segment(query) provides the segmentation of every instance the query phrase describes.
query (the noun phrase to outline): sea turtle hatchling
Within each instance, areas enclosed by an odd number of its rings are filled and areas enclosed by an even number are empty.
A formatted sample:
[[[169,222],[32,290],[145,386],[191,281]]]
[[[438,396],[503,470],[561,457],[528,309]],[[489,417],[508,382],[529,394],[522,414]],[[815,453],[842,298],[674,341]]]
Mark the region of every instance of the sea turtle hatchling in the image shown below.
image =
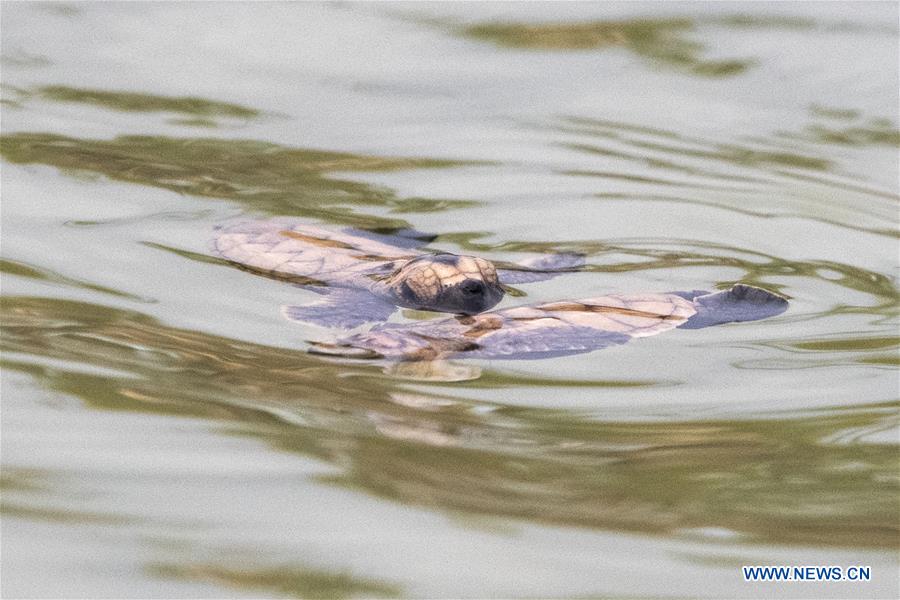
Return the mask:
[[[566,253],[547,255],[517,264],[493,263],[478,257],[424,251],[419,248],[429,241],[415,232],[407,230],[387,235],[349,228],[335,229],[276,219],[240,223],[222,228],[214,241],[214,249],[223,258],[241,267],[266,276],[290,281],[325,296],[321,301],[301,306],[283,306],[283,313],[288,319],[328,326],[351,328],[370,322],[384,321],[399,307],[472,315],[490,309],[502,299],[506,290],[504,285],[540,281],[579,267],[583,261],[581,255]]]
[[[677,328],[694,329],[733,322],[760,320],[780,314],[788,308],[787,300],[773,293],[753,286],[738,284],[728,290],[712,293],[703,291],[610,295],[580,300],[551,302],[510,308],[473,315],[403,324],[385,323],[365,332],[343,337],[333,344],[313,343],[311,352],[352,358],[383,358],[410,361],[432,361],[448,358],[478,358],[531,359],[578,354],[625,343],[634,338],[646,337]]]
[[[761,288],[740,284],[721,292],[692,291],[649,294],[619,294],[514,307],[485,313],[499,302],[504,293],[504,284],[543,280],[581,265],[581,255],[567,254],[548,255],[520,264],[500,264],[500,268],[481,258],[420,250],[426,240],[411,230],[387,235],[353,229],[336,230],[281,220],[265,220],[239,224],[221,229],[214,246],[220,255],[239,266],[267,276],[292,281],[325,295],[322,301],[307,305],[285,307],[284,313],[289,319],[341,327],[353,327],[367,322],[385,321],[398,306],[457,313],[455,317],[411,323],[380,323],[368,331],[341,337],[334,343],[312,343],[311,352],[348,357],[379,357],[411,362],[464,357],[523,359],[578,354],[679,328],[694,329],[732,322],[760,320],[786,311],[787,299]]]

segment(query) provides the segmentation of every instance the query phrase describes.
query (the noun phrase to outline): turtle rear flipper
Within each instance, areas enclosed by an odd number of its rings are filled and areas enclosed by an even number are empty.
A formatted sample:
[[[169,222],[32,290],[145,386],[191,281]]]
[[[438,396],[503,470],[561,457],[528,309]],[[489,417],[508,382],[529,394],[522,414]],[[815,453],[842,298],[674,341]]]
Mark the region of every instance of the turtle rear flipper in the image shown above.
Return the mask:
[[[764,319],[781,314],[788,308],[788,302],[785,298],[763,289],[743,284],[736,284],[729,290],[691,297],[697,313],[679,327],[683,329],[695,329],[733,322],[752,321]]]
[[[396,306],[366,291],[338,288],[326,290],[322,300],[303,305],[282,305],[282,313],[288,320],[330,327],[339,327],[349,329],[371,322],[384,321],[396,310]]]
[[[508,284],[514,284],[529,283],[548,280],[561,274],[578,270],[585,264],[584,255],[576,253],[560,253],[545,255],[515,263],[497,263],[498,273],[501,283]]]

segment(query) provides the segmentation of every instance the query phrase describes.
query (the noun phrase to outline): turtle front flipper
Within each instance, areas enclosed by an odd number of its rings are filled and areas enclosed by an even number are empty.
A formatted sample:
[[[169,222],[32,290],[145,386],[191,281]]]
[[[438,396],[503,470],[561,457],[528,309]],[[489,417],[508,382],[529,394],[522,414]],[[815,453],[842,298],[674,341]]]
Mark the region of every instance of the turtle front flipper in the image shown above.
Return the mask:
[[[737,284],[728,290],[691,297],[697,313],[679,327],[683,329],[695,329],[733,322],[754,321],[776,316],[786,311],[788,307],[788,301],[783,297],[763,289],[743,284]]]
[[[585,265],[584,256],[577,253],[560,253],[556,254],[544,255],[515,263],[495,263],[501,283],[508,284],[514,284],[529,283],[547,280],[564,273],[577,271]]]
[[[288,320],[330,327],[338,327],[349,329],[368,323],[384,321],[396,310],[396,306],[366,291],[341,288],[327,289],[322,300],[303,305],[286,305],[282,307],[282,313]]]

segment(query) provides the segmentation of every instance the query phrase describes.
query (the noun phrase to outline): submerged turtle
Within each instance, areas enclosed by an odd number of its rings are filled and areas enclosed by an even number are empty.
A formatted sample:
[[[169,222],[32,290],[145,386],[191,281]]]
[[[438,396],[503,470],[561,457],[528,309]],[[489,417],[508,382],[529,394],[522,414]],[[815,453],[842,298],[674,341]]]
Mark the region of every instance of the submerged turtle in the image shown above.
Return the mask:
[[[482,258],[444,253],[430,253],[419,248],[431,240],[414,231],[404,230],[388,235],[349,228],[338,230],[281,220],[264,220],[242,223],[222,229],[214,242],[216,252],[229,261],[257,273],[294,282],[325,296],[321,301],[301,306],[285,306],[282,311],[288,319],[325,325],[351,328],[365,323],[385,320],[399,307],[472,315],[490,309],[502,299],[506,290],[504,284],[524,283],[544,280],[580,266],[584,259],[578,254],[554,254],[515,264],[499,263],[499,267]]]
[[[316,353],[359,358],[383,358],[418,361],[468,357],[515,359],[530,359],[577,354],[625,343],[633,338],[646,337],[676,328],[694,329],[732,322],[759,320],[780,314],[787,309],[788,300],[760,288],[739,284],[728,290],[712,293],[701,291],[605,296],[581,300],[552,302],[511,308],[493,312],[406,324],[383,324],[368,331],[339,339],[335,344],[314,343],[312,351]]]

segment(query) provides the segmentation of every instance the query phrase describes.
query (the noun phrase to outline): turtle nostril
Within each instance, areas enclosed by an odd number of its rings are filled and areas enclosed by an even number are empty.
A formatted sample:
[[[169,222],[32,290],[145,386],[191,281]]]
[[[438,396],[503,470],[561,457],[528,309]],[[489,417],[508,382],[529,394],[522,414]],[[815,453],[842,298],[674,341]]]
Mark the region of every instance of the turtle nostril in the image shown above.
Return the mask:
[[[482,294],[484,290],[484,286],[480,282],[472,280],[467,280],[460,285],[461,289],[465,295],[477,295]]]

